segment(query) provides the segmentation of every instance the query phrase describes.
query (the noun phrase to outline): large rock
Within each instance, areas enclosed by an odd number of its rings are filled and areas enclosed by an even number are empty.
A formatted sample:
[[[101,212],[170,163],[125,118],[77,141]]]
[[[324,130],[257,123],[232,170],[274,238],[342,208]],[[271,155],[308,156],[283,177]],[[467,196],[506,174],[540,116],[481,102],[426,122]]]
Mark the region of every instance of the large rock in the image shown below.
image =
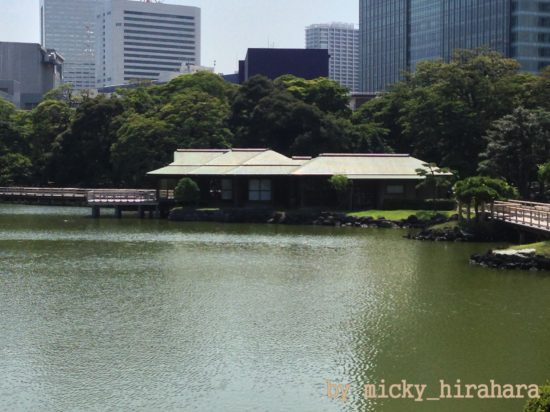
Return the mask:
[[[491,268],[506,269],[546,271],[550,271],[550,258],[541,255],[537,255],[535,249],[515,250],[507,249],[509,250],[492,250],[485,254],[476,254],[471,256],[470,261],[473,264]]]

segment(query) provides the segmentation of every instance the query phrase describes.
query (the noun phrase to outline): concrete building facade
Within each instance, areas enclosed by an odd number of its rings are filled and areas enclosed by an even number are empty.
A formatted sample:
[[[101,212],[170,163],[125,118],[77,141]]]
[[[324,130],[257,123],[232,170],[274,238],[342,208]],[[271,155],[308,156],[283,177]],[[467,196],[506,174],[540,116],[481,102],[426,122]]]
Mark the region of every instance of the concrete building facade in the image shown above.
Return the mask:
[[[40,0],[41,43],[44,48],[57,50],[65,59],[64,72],[64,82],[72,84],[75,89],[95,89],[95,36],[96,32],[95,25],[97,8],[100,0]]]
[[[0,42],[0,90],[1,96],[9,100],[17,106],[26,109],[30,109],[36,106],[47,92],[61,84],[62,77],[63,57],[53,50],[47,50],[43,48],[39,44],[27,43]]]
[[[157,3],[149,3],[126,0],[105,0],[96,17],[96,74],[95,87],[99,88],[114,85],[118,85],[140,80],[158,80],[162,72],[179,72],[182,64],[200,65],[201,31],[201,8]]]
[[[550,0],[360,0],[360,49],[361,83],[363,91],[370,92],[382,91],[402,77],[403,71],[414,70],[418,63],[425,60],[442,59],[448,62],[456,49],[469,49],[486,47],[518,60],[523,71],[536,73],[550,64]]]
[[[329,23],[325,24],[317,24],[311,25],[306,28],[306,49],[327,49],[330,55],[329,66],[329,75],[330,79],[337,81],[343,86],[348,88],[352,92],[360,91],[359,78],[359,31],[353,24],[341,23]]]

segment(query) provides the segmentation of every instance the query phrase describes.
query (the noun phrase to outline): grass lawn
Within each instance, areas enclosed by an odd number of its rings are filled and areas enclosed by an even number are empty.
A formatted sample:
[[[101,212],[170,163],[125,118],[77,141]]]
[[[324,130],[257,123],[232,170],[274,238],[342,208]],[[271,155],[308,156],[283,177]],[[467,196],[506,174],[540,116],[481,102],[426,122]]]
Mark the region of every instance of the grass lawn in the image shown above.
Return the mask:
[[[412,215],[416,216],[422,220],[426,220],[435,214],[433,211],[425,210],[369,210],[365,211],[361,211],[349,213],[348,215],[356,217],[371,217],[376,218],[383,217],[389,220],[397,220],[406,219]],[[437,213],[441,214],[447,217],[449,217],[456,213],[455,211],[438,211]]]
[[[547,257],[550,257],[550,241],[545,241],[541,242],[532,244],[521,245],[510,247],[510,249],[517,250],[531,249],[535,249],[539,255],[543,255]]]
[[[459,222],[457,221],[449,221],[451,222],[447,222],[435,225],[430,226],[429,229],[438,230],[444,230],[453,229],[459,226]]]

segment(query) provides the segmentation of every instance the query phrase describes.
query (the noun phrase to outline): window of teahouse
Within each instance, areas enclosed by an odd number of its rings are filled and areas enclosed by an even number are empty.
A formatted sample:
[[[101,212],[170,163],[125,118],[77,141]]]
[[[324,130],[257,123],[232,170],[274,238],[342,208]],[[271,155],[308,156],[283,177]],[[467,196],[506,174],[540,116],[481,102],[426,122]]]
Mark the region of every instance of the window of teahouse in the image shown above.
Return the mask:
[[[224,200],[232,200],[233,198],[233,189],[232,180],[230,179],[222,179],[221,182],[221,199]]]
[[[389,194],[403,194],[405,193],[405,189],[404,185],[388,185],[386,188],[386,193]]]
[[[272,194],[271,190],[272,190],[271,180],[267,179],[251,179],[249,182],[249,201],[272,201]]]

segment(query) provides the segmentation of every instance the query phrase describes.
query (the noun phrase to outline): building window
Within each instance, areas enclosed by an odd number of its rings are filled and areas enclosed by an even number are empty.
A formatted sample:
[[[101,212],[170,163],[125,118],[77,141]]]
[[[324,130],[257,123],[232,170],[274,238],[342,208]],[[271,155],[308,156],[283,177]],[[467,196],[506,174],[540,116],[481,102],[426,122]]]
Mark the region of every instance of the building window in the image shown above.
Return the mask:
[[[233,183],[231,179],[222,179],[221,182],[221,199],[227,201],[232,200],[233,198]]]
[[[267,179],[251,179],[249,182],[249,201],[272,201],[272,189],[271,180]]]
[[[387,186],[386,187],[386,193],[389,194],[396,195],[403,194],[405,193],[405,189],[404,185],[389,185]]]

